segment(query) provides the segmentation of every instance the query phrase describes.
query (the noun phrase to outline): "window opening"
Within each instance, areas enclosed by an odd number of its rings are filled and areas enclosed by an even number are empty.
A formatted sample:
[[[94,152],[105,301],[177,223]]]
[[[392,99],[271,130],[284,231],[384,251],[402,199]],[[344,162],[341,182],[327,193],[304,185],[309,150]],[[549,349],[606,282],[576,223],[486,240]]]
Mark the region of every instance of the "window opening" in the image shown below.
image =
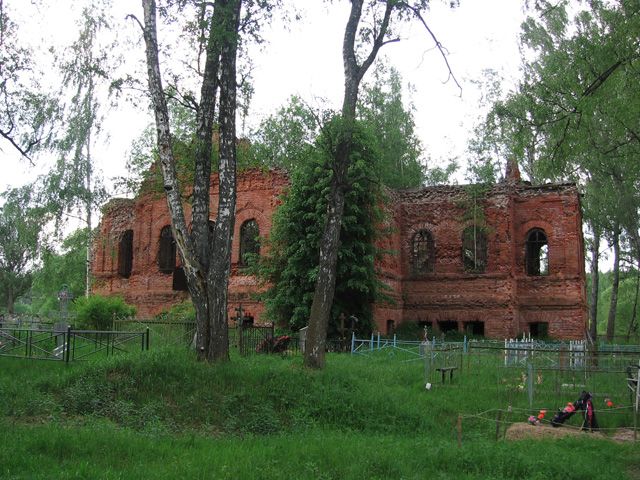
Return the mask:
[[[162,228],[160,234],[160,238],[158,256],[158,261],[159,271],[166,274],[174,273],[176,259],[176,245],[172,233],[171,226],[167,225]]]
[[[529,324],[529,330],[531,337],[536,338],[548,338],[548,322],[534,322]]]
[[[452,331],[458,331],[458,323],[455,321],[438,321],[438,327],[441,333],[446,333]]]
[[[122,235],[119,242],[118,257],[118,274],[124,278],[129,278],[132,271],[133,249],[133,230],[125,230]]]
[[[462,251],[464,270],[468,272],[482,273],[486,270],[487,262],[487,238],[484,230],[476,225],[472,225],[464,229],[462,237]]]
[[[540,276],[548,275],[549,271],[548,256],[548,245],[547,238],[543,230],[535,229],[529,232],[527,236],[525,253],[526,271],[527,275]]]
[[[259,255],[260,248],[259,241],[259,228],[257,222],[253,219],[245,221],[241,226],[240,231],[240,249],[239,264],[242,266],[247,266],[249,261],[252,256],[254,257]]]
[[[395,321],[390,319],[386,321],[386,331],[387,335],[392,335],[395,331]]]
[[[421,230],[414,235],[412,243],[412,261],[413,273],[417,275],[433,272],[434,268],[434,243],[433,238],[430,232],[426,230]]]
[[[484,336],[484,322],[480,321],[469,321],[464,324],[465,329],[465,333],[469,335],[480,336]]]
[[[187,280],[184,271],[183,267],[176,267],[173,272],[173,276],[172,289],[175,291],[188,291]]]

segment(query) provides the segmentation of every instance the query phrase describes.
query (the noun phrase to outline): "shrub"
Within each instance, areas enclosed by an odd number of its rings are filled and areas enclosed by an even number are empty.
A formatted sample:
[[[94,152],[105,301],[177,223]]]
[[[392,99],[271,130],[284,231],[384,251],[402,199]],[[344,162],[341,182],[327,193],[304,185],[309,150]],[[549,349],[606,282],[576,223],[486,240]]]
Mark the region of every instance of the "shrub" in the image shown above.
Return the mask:
[[[80,297],[74,303],[74,309],[76,313],[76,318],[77,326],[87,328],[93,328],[99,330],[107,330],[111,328],[113,320],[124,319],[135,315],[136,311],[135,307],[129,305],[120,297],[105,297],[96,295],[89,297]]]
[[[420,340],[424,338],[424,327],[420,325],[414,321],[406,321],[401,323],[396,327],[395,332],[397,338],[409,340]]]
[[[195,322],[196,318],[195,309],[191,300],[185,300],[187,301],[174,305],[158,314],[155,319],[170,322]]]

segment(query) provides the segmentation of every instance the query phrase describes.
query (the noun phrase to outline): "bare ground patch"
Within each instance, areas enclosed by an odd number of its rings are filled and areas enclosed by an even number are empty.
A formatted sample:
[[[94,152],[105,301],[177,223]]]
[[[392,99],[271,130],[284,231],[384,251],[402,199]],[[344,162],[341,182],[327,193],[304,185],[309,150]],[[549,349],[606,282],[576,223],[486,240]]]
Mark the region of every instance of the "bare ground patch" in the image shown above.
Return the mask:
[[[600,432],[593,432],[583,431],[578,428],[565,426],[555,428],[548,425],[533,425],[526,423],[514,423],[506,430],[505,438],[509,440],[536,439],[575,437],[583,436],[586,438],[592,438],[609,439],[617,441],[633,441],[633,429],[618,429],[613,436],[607,436]]]

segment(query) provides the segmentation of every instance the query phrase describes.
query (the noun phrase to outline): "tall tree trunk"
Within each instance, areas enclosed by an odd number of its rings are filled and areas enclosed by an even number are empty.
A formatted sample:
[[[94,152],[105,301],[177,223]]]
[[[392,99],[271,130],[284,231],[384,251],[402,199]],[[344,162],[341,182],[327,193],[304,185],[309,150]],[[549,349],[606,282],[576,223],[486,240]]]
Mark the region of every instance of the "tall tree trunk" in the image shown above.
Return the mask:
[[[15,297],[13,288],[10,283],[6,288],[7,313],[10,315],[14,314],[14,307]]]
[[[200,261],[203,276],[206,282],[209,275],[213,238],[209,228],[210,209],[210,185],[212,150],[213,150],[212,139],[218,83],[217,78],[219,74],[220,60],[220,38],[224,25],[222,11],[224,2],[217,0],[214,5],[214,13],[210,26],[206,48],[205,68],[201,88],[201,99],[196,118],[196,134],[194,183],[192,207],[192,236],[195,251]],[[196,346],[201,359],[209,358],[211,338],[210,334],[212,311],[209,302],[209,297],[207,293],[192,298],[196,312],[198,331]],[[205,284],[205,289],[211,288]]]
[[[638,265],[638,269],[636,273],[636,287],[633,306],[627,334],[627,341],[628,341],[632,333],[637,330],[637,321],[636,321],[638,310],[638,303],[640,296],[640,265]]]
[[[173,234],[181,260],[187,283],[196,314],[197,340],[197,350],[199,359],[206,359],[208,350],[209,317],[210,313],[207,294],[207,273],[203,268],[186,224],[173,152],[168,110],[162,82],[158,53],[155,0],[142,0],[144,12],[144,22],[143,31],[146,49],[146,56],[150,95],[155,116],[159,162],[163,177],[164,188],[171,217]]]
[[[92,246],[92,207],[93,203],[92,188],[92,170],[91,147],[91,133],[89,129],[87,140],[86,151],[87,151],[86,174],[85,184],[87,197],[85,207],[86,211],[87,237],[85,275],[85,297],[89,297],[91,290],[91,268]]]
[[[322,238],[319,257],[319,267],[310,314],[304,361],[306,367],[319,369],[324,367],[326,337],[335,291],[337,258],[342,220],[345,205],[346,177],[350,161],[357,100],[360,82],[375,59],[384,39],[395,2],[387,2],[384,17],[377,26],[377,33],[368,56],[364,60],[362,65],[358,65],[355,50],[356,35],[362,14],[363,0],[352,0],[350,14],[345,30],[343,45],[343,62],[345,75],[343,104],[341,114],[342,119],[341,130],[332,165],[333,173],[327,211],[327,217]]]
[[[615,325],[618,295],[620,266],[620,245],[619,241],[620,233],[620,228],[618,224],[616,224],[613,234],[612,245],[614,253],[613,272],[613,276],[611,292],[610,305],[609,309],[606,333],[608,341],[612,341],[615,334]]]
[[[228,338],[227,295],[232,241],[235,222],[236,186],[236,61],[238,42],[238,30],[242,0],[226,0],[220,2],[224,5],[225,34],[221,41],[220,109],[220,149],[219,172],[219,199],[217,216],[213,239],[211,265],[208,275],[208,298],[210,314],[210,340],[208,354],[208,360],[219,361],[228,360]]]
[[[600,231],[592,225],[593,237],[593,241],[591,245],[591,277],[590,304],[590,321],[589,332],[591,340],[595,342],[597,339],[597,315],[599,286],[599,259],[600,237]]]

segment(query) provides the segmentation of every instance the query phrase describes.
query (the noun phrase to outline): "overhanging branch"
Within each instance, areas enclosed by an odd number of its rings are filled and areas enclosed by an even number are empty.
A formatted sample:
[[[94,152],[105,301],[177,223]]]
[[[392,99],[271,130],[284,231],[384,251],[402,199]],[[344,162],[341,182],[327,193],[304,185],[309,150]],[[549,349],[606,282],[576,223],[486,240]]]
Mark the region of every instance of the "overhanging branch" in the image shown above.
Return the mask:
[[[400,4],[411,11],[424,27],[434,42],[436,47],[439,51],[443,59],[448,70],[448,76],[447,80],[453,80],[460,92],[460,96],[462,96],[462,88],[455,75],[448,60],[448,58],[444,47],[433,32],[424,19],[419,9],[406,3],[407,2],[401,2]]]

